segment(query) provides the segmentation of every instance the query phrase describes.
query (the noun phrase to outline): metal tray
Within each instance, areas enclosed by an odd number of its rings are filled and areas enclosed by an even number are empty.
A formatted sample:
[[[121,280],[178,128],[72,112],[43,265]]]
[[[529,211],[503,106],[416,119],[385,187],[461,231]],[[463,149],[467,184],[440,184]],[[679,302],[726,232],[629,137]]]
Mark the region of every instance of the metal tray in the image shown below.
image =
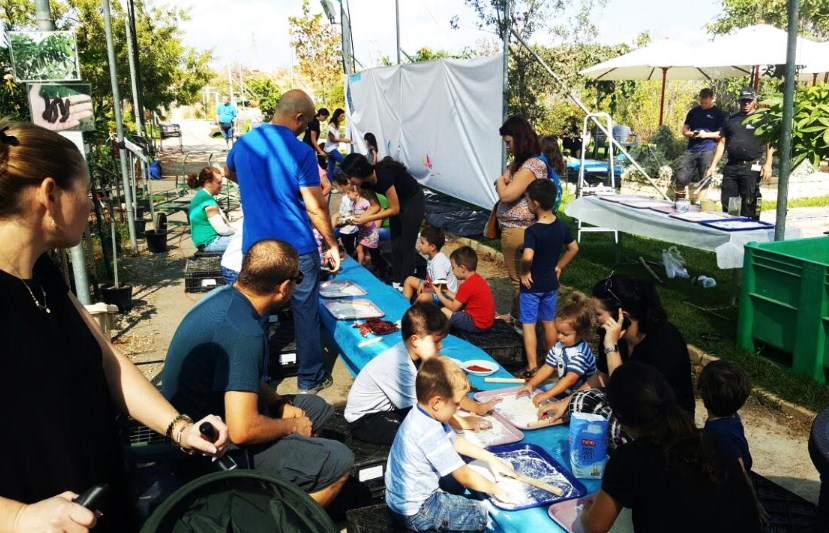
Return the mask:
[[[525,434],[516,428],[495,411],[491,415],[484,416],[492,421],[493,426],[491,429],[478,431],[463,430],[455,428],[456,432],[461,435],[470,442],[484,448],[501,445],[515,443],[523,440]],[[465,412],[458,412],[459,416],[463,416]]]
[[[621,205],[637,209],[649,209],[661,207],[672,207],[674,203],[667,200],[661,200],[649,198],[643,199],[636,199],[621,201]]]
[[[742,231],[747,231],[767,229],[774,229],[774,224],[756,220],[746,217],[733,217],[724,219],[705,221],[698,222],[702,225],[723,231],[729,232]]]
[[[580,518],[581,513],[587,501],[591,500],[593,496],[589,495],[576,499],[572,499],[552,504],[548,509],[548,516],[567,532],[582,531],[581,527],[577,523]]]
[[[338,320],[350,320],[361,319],[384,316],[384,312],[377,307],[373,302],[367,299],[353,299],[349,300],[327,300],[322,303],[330,313]]]
[[[527,495],[520,498],[522,503],[514,505],[502,502],[494,498],[489,499],[495,506],[508,511],[513,511],[548,505],[558,502],[579,498],[587,494],[585,486],[547,452],[542,448],[533,444],[512,444],[504,446],[493,447],[490,451],[496,456],[509,462],[517,472],[558,487],[564,491],[563,495],[557,496],[542,489],[504,478],[498,479],[499,484],[509,483],[510,490],[520,490]],[[486,476],[488,471],[485,463],[478,461],[472,461],[469,466]]]
[[[695,223],[717,220],[722,220],[728,215],[721,212],[703,211],[696,210],[698,211],[691,211],[684,213],[680,213],[676,212],[669,214],[670,217],[688,222]]]
[[[367,294],[367,291],[357,284],[349,280],[328,280],[330,281],[325,281],[320,284],[320,296],[324,298],[337,298],[363,296]]]
[[[515,427],[522,430],[532,430],[550,426],[528,427],[527,423],[538,420],[536,413],[538,409],[531,404],[530,397],[524,396],[516,401],[515,396],[517,392],[522,387],[518,386],[475,393],[473,397],[477,401],[483,403],[495,398],[502,398],[501,402],[496,404],[494,412],[498,414]],[[522,403],[530,402],[526,409],[527,413],[523,415],[518,414],[515,409],[517,403]],[[521,406],[517,405],[519,411]]]

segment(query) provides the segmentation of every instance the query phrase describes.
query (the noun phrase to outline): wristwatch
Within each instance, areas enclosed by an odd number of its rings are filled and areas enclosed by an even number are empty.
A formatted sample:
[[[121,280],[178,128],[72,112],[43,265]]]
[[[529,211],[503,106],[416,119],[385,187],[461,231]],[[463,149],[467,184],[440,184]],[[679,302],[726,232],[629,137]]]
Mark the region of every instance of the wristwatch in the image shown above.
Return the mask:
[[[612,345],[604,347],[604,352],[606,355],[613,352],[619,352],[619,347],[616,343]]]

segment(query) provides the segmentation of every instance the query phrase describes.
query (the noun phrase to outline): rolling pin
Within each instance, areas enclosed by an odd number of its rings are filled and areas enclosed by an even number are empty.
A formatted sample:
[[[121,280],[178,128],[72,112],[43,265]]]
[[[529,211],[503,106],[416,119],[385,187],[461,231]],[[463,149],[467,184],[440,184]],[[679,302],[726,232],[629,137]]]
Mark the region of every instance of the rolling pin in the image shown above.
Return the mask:
[[[499,383],[520,384],[525,384],[526,380],[519,378],[492,377],[485,377],[484,379],[485,383]]]
[[[537,428],[555,425],[563,423],[563,419],[559,419],[552,423],[552,419],[542,419],[544,420],[539,420],[527,423],[527,428]]]
[[[515,476],[504,472],[503,475],[524,483],[546,491],[558,496],[563,496],[564,491],[560,488],[516,472]]]

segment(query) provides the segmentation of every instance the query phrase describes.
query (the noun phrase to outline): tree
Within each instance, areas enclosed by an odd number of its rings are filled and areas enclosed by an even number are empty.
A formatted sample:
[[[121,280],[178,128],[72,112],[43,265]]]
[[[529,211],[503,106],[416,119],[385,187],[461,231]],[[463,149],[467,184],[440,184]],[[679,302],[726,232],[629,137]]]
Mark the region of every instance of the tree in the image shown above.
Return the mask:
[[[791,147],[792,168],[796,168],[803,160],[808,160],[817,168],[822,159],[829,159],[829,85],[822,84],[799,90],[795,93]],[[769,118],[766,123],[757,128],[755,134],[764,141],[770,143],[778,151],[781,138],[783,101],[782,96],[778,95],[764,102],[771,105],[766,114],[755,113],[749,120],[756,121],[764,116]]]
[[[787,2],[783,0],[722,0],[723,10],[718,19],[708,26],[709,32],[716,34],[728,33],[734,29],[745,27],[763,22],[768,23],[776,27],[786,29],[788,22]],[[829,38],[829,0],[802,0],[800,4],[800,11],[799,32],[803,35],[823,41]]]
[[[294,49],[298,63],[298,71],[311,87],[319,104],[341,108],[344,104],[344,79],[340,32],[332,25],[323,21],[322,13],[311,14],[309,0],[303,0],[301,17],[288,17],[289,24],[290,44]]]
[[[136,14],[136,27],[145,107],[149,110],[161,112],[175,102],[187,104],[198,99],[200,90],[211,75],[208,66],[211,52],[198,52],[182,44],[180,24],[188,18],[184,9],[149,8],[145,0],[135,0]],[[57,29],[74,31],[77,39],[83,81],[91,84],[99,133],[106,134],[112,121],[112,99],[103,18],[98,0],[51,0],[52,13]],[[132,90],[129,75],[124,17],[120,2],[111,2],[113,33],[120,92],[124,101],[129,101]],[[32,0],[2,0],[2,20],[5,30],[34,30],[34,9]],[[21,119],[28,119],[28,107],[24,90],[7,77],[0,93],[0,111],[7,115],[14,115]],[[7,44],[0,47],[0,69],[4,76],[10,73]]]

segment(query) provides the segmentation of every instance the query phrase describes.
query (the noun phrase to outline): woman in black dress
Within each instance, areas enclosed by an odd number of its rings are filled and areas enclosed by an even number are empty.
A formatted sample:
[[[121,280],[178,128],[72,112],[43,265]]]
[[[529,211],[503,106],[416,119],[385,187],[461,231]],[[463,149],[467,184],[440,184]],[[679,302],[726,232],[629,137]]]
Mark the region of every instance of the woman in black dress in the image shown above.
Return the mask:
[[[67,287],[47,251],[78,245],[86,228],[90,209],[90,180],[83,157],[72,142],[55,133],[30,124],[0,123],[0,339],[0,408],[4,426],[0,454],[0,531],[86,531],[95,525],[95,531],[129,532],[137,529],[132,510],[132,502],[114,419],[116,410],[125,412],[152,429],[171,438],[182,449],[221,454],[227,443],[227,427],[215,416],[205,417],[220,433],[215,445],[203,439],[193,421],[177,412],[128,359],[101,334],[94,320]],[[71,501],[79,494],[97,483],[109,483],[111,492],[98,520],[92,512]]]
[[[386,157],[375,165],[370,164],[364,155],[354,153],[347,156],[341,166],[341,170],[356,186],[373,188],[376,193],[385,195],[388,200],[388,207],[373,214],[356,217],[353,222],[358,225],[389,218],[392,252],[392,271],[393,283],[397,288],[409,276],[413,274],[415,266],[415,247],[425,211],[425,200],[422,188],[406,169],[405,165]]]

